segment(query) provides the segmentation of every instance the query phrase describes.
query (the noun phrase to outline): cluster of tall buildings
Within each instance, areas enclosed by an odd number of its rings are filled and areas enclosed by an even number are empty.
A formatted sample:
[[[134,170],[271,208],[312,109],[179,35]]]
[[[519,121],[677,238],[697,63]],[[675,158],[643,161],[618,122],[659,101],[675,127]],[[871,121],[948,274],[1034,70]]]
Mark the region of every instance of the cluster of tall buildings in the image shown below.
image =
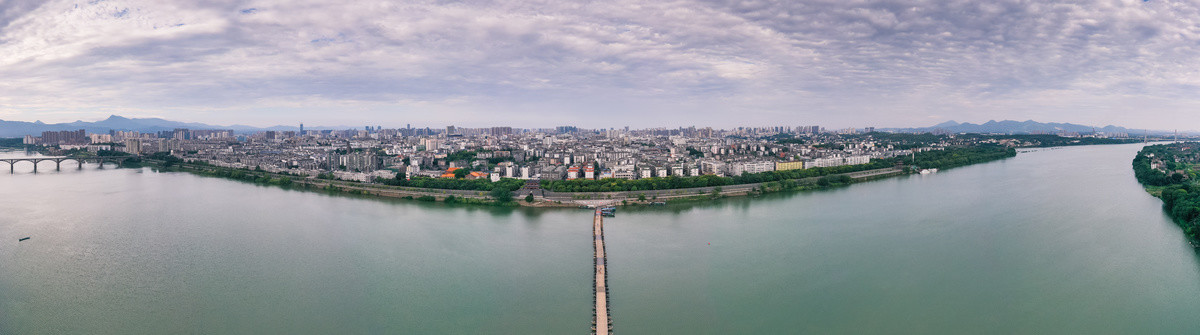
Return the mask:
[[[26,144],[73,145],[85,145],[90,143],[90,139],[82,128],[78,130],[70,131],[44,131],[40,137],[35,139],[27,135],[24,141]]]

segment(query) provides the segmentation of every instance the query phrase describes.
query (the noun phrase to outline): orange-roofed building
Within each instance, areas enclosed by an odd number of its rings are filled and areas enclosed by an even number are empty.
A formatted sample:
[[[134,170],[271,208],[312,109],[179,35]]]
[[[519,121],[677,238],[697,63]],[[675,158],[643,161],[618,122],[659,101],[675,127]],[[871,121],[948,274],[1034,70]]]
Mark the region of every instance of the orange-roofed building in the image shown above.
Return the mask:
[[[575,166],[571,166],[567,171],[568,171],[567,176],[567,180],[571,180],[578,179],[580,170],[579,167]]]
[[[473,179],[484,178],[488,176],[488,173],[475,171],[473,171],[464,177],[466,179]],[[452,167],[447,169],[447,171],[440,176],[443,178],[455,178],[454,172],[460,168],[456,167]]]
[[[461,168],[455,167],[450,167],[452,168],[448,168],[446,172],[441,175],[442,178],[454,178],[455,176],[453,172]]]

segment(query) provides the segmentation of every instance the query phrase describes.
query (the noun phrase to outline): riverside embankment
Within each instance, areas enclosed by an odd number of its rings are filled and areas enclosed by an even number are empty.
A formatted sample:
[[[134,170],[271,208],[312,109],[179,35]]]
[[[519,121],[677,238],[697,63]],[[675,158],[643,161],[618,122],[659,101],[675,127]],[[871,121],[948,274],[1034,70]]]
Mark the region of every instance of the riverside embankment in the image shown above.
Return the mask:
[[[510,202],[514,205],[536,207],[576,207],[582,204],[591,204],[598,201],[616,204],[635,204],[671,200],[698,200],[793,190],[809,190],[843,186],[853,183],[912,173],[895,167],[879,169],[791,180],[793,187],[785,188],[778,182],[769,182],[677,189],[610,192],[555,192],[542,189],[520,189],[513,192],[515,199]],[[257,183],[362,195],[430,201],[464,201],[482,204],[495,204],[496,198],[487,191],[420,188],[304,177],[260,171],[234,169],[204,165],[182,163],[173,165],[165,169],[194,173],[206,176],[224,176],[217,171],[238,171],[240,176],[232,179]],[[821,178],[829,178],[836,181],[830,184],[820,184]],[[526,195],[533,195],[533,202],[523,201]]]

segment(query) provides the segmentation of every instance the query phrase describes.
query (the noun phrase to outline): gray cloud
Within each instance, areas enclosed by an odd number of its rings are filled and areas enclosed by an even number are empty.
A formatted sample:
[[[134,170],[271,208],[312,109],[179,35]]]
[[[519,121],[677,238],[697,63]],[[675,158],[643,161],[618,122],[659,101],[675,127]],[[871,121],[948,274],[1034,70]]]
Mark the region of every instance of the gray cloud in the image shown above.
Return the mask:
[[[1200,7],[1193,3],[1158,1],[1029,2],[1025,1],[621,1],[599,2],[531,1],[402,2],[248,1],[17,1],[0,6],[0,118],[57,120],[100,117],[109,113],[160,116],[193,121],[268,124],[300,119],[329,124],[365,123],[496,124],[543,126],[564,123],[601,126],[823,124],[844,126],[919,125],[951,119],[974,121],[1007,118],[1155,127],[1200,119],[1184,111],[1196,107]]]

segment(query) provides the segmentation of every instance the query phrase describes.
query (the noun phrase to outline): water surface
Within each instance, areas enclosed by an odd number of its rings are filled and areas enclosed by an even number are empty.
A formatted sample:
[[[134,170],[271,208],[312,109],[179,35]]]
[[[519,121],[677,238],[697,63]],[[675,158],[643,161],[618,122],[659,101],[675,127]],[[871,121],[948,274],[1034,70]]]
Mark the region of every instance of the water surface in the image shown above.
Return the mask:
[[[1200,266],[1179,229],[1162,214],[1160,202],[1139,189],[1129,165],[1140,145],[1081,147],[1025,153],[1008,160],[944,171],[931,175],[887,179],[829,191],[771,195],[657,209],[623,209],[606,223],[614,330],[624,334],[833,333],[1200,333],[1200,322],[1191,314],[1200,309]],[[427,333],[556,334],[585,332],[591,319],[590,212],[570,210],[521,210],[461,207],[327,195],[147,169],[96,169],[95,163],[52,173],[53,163],[43,163],[35,176],[28,163],[19,163],[16,174],[0,176],[0,333],[313,333]]]

